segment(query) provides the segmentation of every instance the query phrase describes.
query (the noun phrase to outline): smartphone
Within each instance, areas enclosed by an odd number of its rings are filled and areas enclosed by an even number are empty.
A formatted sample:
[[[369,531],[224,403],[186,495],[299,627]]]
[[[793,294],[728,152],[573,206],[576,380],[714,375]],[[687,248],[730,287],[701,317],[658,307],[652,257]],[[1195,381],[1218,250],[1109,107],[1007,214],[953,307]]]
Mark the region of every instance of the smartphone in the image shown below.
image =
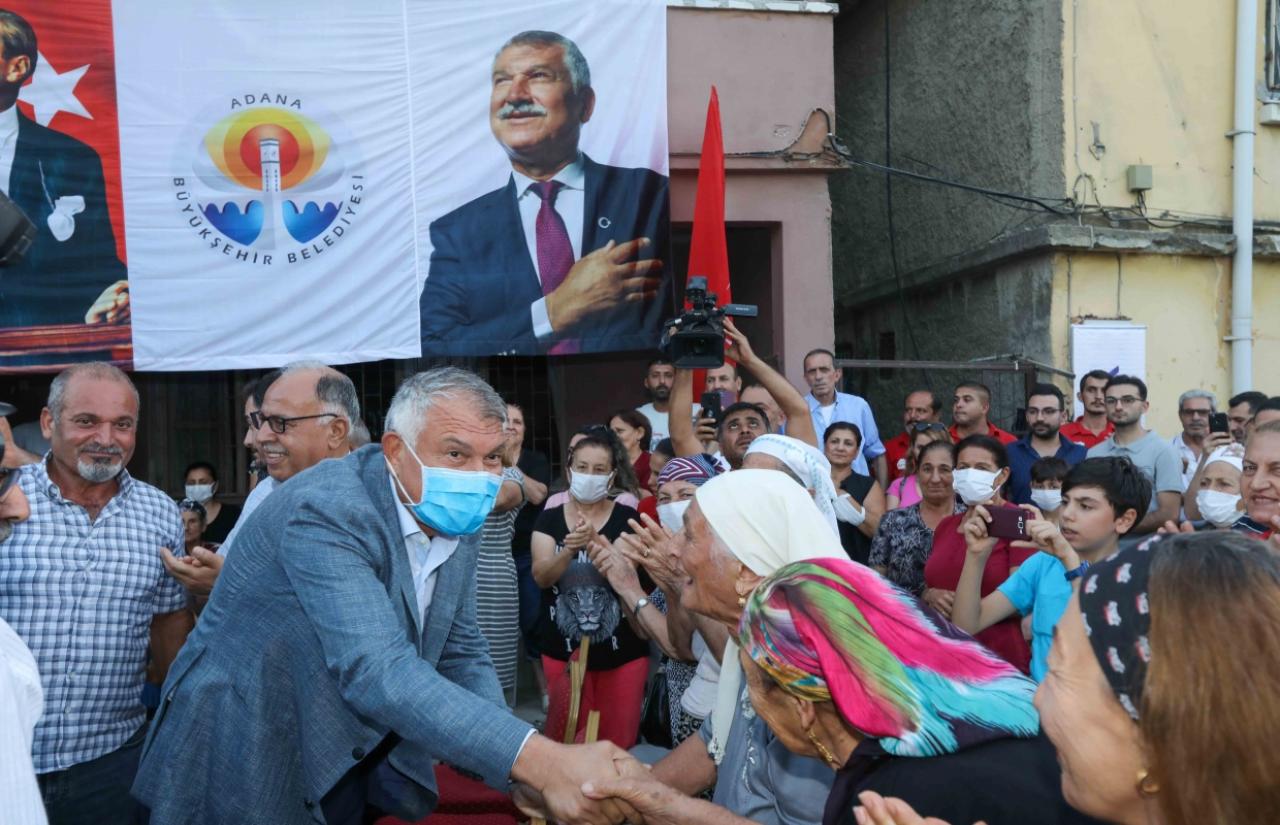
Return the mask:
[[[1224,412],[1213,413],[1210,417],[1210,433],[1227,433],[1230,431],[1228,415]]]
[[[1025,509],[1014,509],[1001,507],[989,509],[991,520],[987,526],[988,535],[995,538],[1012,539],[1024,539],[1030,537],[1025,528],[1030,515]]]
[[[700,416],[704,418],[711,418],[715,420],[717,426],[719,425],[721,417],[723,413],[722,398],[720,391],[709,391],[703,393],[700,400],[701,410]]]

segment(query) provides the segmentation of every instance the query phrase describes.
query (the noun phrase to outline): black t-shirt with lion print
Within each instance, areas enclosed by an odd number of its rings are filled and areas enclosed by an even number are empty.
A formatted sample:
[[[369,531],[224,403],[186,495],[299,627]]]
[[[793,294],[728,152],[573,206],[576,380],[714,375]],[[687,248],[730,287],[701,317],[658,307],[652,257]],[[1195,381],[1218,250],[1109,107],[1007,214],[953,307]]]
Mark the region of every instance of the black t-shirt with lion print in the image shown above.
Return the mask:
[[[585,620],[592,636],[588,658],[588,671],[611,670],[649,654],[648,642],[635,634],[625,615],[632,606],[623,607],[603,576],[594,571],[584,548],[555,585],[542,591],[542,604],[537,631],[541,653],[551,658],[566,662],[579,646]],[[565,519],[564,506],[559,506],[542,511],[534,526],[534,532],[545,533],[553,538],[558,552],[571,552],[561,549],[564,539],[570,531]],[[628,532],[627,520],[640,518],[634,509],[615,503],[611,515],[599,533],[611,541]],[[596,630],[591,623],[598,618],[602,629]]]

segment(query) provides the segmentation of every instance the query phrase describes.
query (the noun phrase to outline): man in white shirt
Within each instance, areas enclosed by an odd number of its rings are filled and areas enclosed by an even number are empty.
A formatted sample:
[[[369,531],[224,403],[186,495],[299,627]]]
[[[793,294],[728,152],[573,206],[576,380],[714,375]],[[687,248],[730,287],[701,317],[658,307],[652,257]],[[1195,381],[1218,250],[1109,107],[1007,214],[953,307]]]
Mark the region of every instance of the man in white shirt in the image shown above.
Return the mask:
[[[162,554],[167,569],[196,597],[209,596],[227,555],[250,516],[273,491],[297,474],[327,458],[340,458],[350,452],[349,439],[352,421],[360,421],[360,406],[355,386],[347,376],[320,362],[305,361],[287,365],[265,390],[260,410],[249,413],[255,447],[270,476],[257,485],[246,501],[236,525],[216,553],[200,548],[194,549],[191,556],[177,557],[163,549]]]
[[[1178,454],[1182,464],[1182,485],[1185,492],[1198,467],[1205,440],[1209,434],[1210,418],[1216,411],[1216,396],[1211,392],[1200,389],[1193,389],[1185,392],[1180,396],[1178,414],[1183,430],[1170,439],[1170,444]]]
[[[650,401],[636,409],[649,420],[652,432],[651,442],[649,448],[651,449],[670,434],[669,423],[670,397],[675,375],[674,364],[664,356],[652,358],[647,365],[644,386]]]
[[[0,799],[4,807],[4,821],[13,825],[46,825],[46,817],[34,769],[32,754],[35,726],[43,711],[44,695],[36,662],[29,648],[5,621],[0,617]],[[30,511],[28,500],[16,482],[20,469],[0,467],[0,553],[4,552],[3,543],[11,533],[13,525],[28,518]],[[3,462],[6,442],[0,437],[0,466]]]

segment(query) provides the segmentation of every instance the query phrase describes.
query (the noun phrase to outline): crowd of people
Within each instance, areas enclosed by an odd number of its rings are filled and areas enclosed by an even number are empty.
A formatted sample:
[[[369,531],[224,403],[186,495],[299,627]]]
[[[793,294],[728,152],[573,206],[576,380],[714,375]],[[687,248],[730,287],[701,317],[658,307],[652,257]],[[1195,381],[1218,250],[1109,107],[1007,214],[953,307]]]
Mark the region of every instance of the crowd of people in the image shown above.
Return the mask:
[[[40,422],[47,453],[19,449],[0,433],[0,820],[22,823],[370,822],[382,815],[418,822],[438,804],[437,765],[510,793],[523,814],[569,823],[835,823],[1236,823],[1280,816],[1280,762],[1270,752],[1280,721],[1280,397],[1242,392],[1220,409],[1213,393],[1191,388],[1178,399],[1181,431],[1168,439],[1145,427],[1149,390],[1140,378],[1092,370],[1074,388],[1084,413],[1072,421],[1065,392],[1053,383],[1030,388],[1018,437],[991,422],[991,390],[966,379],[946,399],[930,388],[905,395],[900,431],[885,439],[867,400],[846,392],[834,353],[817,348],[803,358],[804,391],[759,357],[730,320],[725,365],[699,376],[658,356],[636,381],[647,397],[573,433],[555,462],[526,445],[524,410],[469,371],[441,367],[408,378],[391,401],[380,442],[370,445],[355,384],[322,362],[295,362],[248,383],[242,400],[254,485],[241,506],[223,495],[216,466],[192,455],[178,501],[126,470],[141,430],[137,391],[126,374],[106,364],[78,364],[55,377]],[[537,725],[513,715],[518,672],[533,672],[546,717]]]

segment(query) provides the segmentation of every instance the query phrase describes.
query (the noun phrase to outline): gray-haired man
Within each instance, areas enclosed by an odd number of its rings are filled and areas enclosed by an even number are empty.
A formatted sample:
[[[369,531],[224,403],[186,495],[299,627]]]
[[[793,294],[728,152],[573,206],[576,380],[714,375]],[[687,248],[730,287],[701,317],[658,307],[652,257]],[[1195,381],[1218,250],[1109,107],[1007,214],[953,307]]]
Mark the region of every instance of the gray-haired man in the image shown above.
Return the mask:
[[[1210,416],[1216,412],[1216,396],[1211,392],[1200,389],[1191,389],[1181,394],[1178,403],[1178,414],[1183,430],[1171,438],[1170,443],[1180,457],[1182,468],[1182,480],[1184,492],[1195,474],[1209,434]]]
[[[525,354],[655,348],[664,308],[662,299],[669,230],[666,177],[649,169],[613,167],[596,162],[579,150],[579,136],[598,105],[586,58],[574,42],[555,32],[527,31],[515,35],[500,48],[491,67],[490,129],[510,160],[512,173],[504,185],[433,221],[429,227],[432,249],[428,275],[420,302],[423,355]]]
[[[165,551],[162,558],[168,571],[196,597],[209,596],[225,559],[250,516],[273,490],[297,474],[328,458],[341,458],[351,451],[349,438],[354,422],[361,422],[357,391],[351,379],[340,372],[318,361],[302,361],[287,365],[266,390],[260,409],[250,414],[250,427],[254,429],[256,451],[266,465],[270,477],[261,481],[247,501],[236,524],[216,553],[204,548],[194,548],[190,557],[177,557]]]
[[[380,446],[364,448],[338,461],[323,461],[272,493],[243,532],[196,630],[172,668],[140,765],[134,794],[150,808],[151,825],[192,821],[195,812],[204,823],[276,822],[280,823],[353,822],[384,813],[416,822],[435,807],[434,761],[451,763],[501,789],[513,780],[532,786],[554,819],[598,825],[623,819],[623,809],[586,801],[579,788],[586,781],[616,774],[615,763],[635,768],[627,754],[607,742],[578,746],[555,744],[509,713],[475,616],[475,568],[480,528],[496,497],[506,442],[504,402],[481,378],[461,370],[446,367],[415,376],[401,386],[391,404]]]

